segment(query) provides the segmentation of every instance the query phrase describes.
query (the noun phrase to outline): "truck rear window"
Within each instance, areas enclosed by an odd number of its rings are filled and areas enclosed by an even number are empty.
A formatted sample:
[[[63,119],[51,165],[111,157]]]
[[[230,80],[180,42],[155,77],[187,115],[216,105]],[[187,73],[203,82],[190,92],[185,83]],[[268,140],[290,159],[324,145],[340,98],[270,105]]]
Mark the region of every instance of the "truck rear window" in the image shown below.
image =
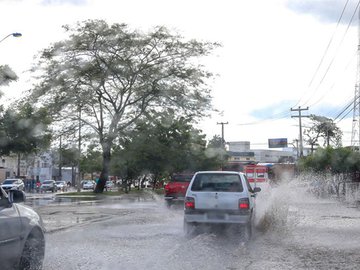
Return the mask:
[[[197,174],[191,187],[191,191],[204,191],[227,192],[243,192],[243,187],[241,181],[240,176],[236,174],[218,174],[220,173],[212,174],[207,173],[205,174]]]

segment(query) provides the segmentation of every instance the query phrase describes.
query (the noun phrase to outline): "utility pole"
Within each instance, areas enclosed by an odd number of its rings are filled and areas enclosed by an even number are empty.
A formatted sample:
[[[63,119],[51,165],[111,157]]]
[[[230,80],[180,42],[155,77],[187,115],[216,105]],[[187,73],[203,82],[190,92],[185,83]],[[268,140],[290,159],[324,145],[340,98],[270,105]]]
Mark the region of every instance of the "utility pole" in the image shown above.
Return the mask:
[[[228,124],[228,122],[219,122],[221,123],[217,123],[217,124],[222,126],[222,142],[221,142],[223,149],[221,149],[221,168],[223,171],[224,167],[224,155],[225,147],[224,132],[224,125]]]
[[[296,111],[300,114],[293,116],[290,117],[295,118],[299,118],[299,131],[300,137],[299,135],[300,152],[300,158],[303,157],[303,148],[302,131],[302,123],[301,121],[302,117],[308,117],[310,116],[305,116],[301,115],[301,111],[304,111],[309,109],[309,107],[303,108],[302,109],[299,105],[298,109],[295,109],[291,108],[291,111]]]
[[[221,123],[217,123],[217,124],[222,126],[222,145],[225,149],[224,131],[224,125],[229,123],[227,122],[219,122]]]
[[[298,139],[294,139],[292,144],[294,148],[295,146],[296,149],[296,157],[298,161],[299,158],[299,140]],[[294,144],[295,141],[295,145]]]

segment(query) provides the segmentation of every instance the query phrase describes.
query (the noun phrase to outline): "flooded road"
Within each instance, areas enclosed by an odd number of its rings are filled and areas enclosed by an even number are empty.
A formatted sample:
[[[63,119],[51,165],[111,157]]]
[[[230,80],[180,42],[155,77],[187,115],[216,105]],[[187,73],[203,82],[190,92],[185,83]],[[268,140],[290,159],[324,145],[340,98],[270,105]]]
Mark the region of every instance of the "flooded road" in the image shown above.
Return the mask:
[[[352,205],[340,202],[335,199],[317,199],[298,187],[291,184],[287,184],[264,193],[257,198],[257,214],[256,219],[257,229],[251,242],[244,244],[235,233],[220,231],[212,232],[201,232],[189,239],[184,236],[182,228],[183,214],[181,207],[166,208],[161,197],[155,196],[153,200],[117,201],[107,202],[57,203],[35,207],[42,215],[48,228],[56,228],[46,233],[46,252],[44,269],[215,269],[358,269],[360,262],[360,210]],[[60,221],[67,218],[67,223]],[[57,221],[60,225],[56,226]]]

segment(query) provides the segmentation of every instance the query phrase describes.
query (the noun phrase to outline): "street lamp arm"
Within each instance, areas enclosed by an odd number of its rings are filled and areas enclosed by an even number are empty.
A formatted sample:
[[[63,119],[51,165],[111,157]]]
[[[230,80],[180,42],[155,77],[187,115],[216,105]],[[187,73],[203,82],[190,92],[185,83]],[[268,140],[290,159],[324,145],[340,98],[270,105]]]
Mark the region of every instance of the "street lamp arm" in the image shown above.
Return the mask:
[[[16,33],[11,33],[3,38],[3,39],[0,40],[0,42],[4,41],[5,39],[11,36],[16,37],[20,37],[23,35],[21,33],[15,32]]]

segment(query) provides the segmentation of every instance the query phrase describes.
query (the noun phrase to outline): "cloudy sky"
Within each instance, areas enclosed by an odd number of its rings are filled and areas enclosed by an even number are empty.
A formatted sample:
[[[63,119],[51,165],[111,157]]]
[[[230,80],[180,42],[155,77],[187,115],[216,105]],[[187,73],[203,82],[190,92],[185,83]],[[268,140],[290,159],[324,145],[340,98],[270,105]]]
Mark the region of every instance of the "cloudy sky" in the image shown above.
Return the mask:
[[[219,110],[199,125],[210,139],[213,135],[221,135],[221,126],[216,123],[229,122],[225,127],[225,141],[250,141],[253,148],[267,148],[268,138],[287,138],[290,143],[299,136],[298,118],[291,118],[297,112],[291,112],[290,108],[310,108],[303,115],[316,114],[333,118],[344,133],[344,145],[350,144],[352,126],[352,112],[345,116],[349,110],[342,112],[354,97],[354,86],[356,82],[358,31],[357,0],[254,0],[250,1],[238,0],[151,0],[0,0],[0,39],[15,31],[23,34],[21,38],[10,37],[0,43],[0,64],[9,64],[20,77],[20,81],[2,89],[6,94],[1,101],[12,100],[31,87],[30,75],[27,71],[34,62],[33,58],[39,50],[46,48],[53,42],[61,40],[65,37],[61,26],[88,19],[104,19],[110,22],[127,23],[130,27],[140,29],[145,31],[157,25],[164,25],[179,32],[186,38],[220,42],[223,46],[215,51],[214,55],[205,60],[207,68],[218,75],[212,84],[214,106]],[[308,125],[307,119],[303,119],[304,126]]]

